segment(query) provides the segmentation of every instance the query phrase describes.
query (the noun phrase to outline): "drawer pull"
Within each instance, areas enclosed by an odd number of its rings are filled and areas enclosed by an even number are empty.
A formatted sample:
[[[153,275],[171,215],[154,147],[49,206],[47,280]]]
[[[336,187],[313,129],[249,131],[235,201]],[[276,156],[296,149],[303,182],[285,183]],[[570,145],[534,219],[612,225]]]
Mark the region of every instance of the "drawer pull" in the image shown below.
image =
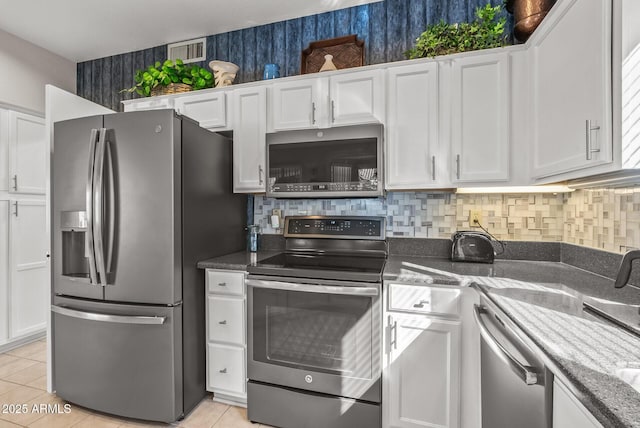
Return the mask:
[[[218,371],[220,372],[218,373],[225,374],[227,373],[227,368],[225,368]]]
[[[430,303],[430,301],[426,300],[420,300],[420,301],[412,306],[415,308],[424,308],[424,305],[429,305]]]
[[[225,325],[227,324],[227,320],[221,320],[223,321],[219,321],[220,326],[221,325]]]
[[[217,286],[223,287],[227,286],[226,282],[221,282],[217,284],[219,285]]]

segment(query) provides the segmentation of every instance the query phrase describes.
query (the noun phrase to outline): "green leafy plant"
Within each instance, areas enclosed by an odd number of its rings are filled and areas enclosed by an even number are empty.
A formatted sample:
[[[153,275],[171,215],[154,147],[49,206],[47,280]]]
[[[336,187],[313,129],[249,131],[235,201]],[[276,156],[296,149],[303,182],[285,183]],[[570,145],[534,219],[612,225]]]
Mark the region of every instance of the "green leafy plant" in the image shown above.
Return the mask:
[[[502,5],[494,6],[488,4],[483,7],[478,7],[475,12],[476,18],[471,22],[448,24],[443,21],[428,26],[424,32],[417,38],[415,47],[405,52],[405,56],[410,59],[429,57],[467,51],[499,47],[507,45],[507,35],[505,31],[506,16],[500,17]]]
[[[176,58],[175,63],[170,60],[166,60],[162,64],[158,61],[144,69],[137,70],[134,77],[136,83],[133,87],[121,90],[121,92],[135,92],[143,96],[150,96],[153,89],[159,86],[167,86],[173,83],[183,83],[192,86],[193,90],[209,88],[214,86],[214,78],[213,73],[197,65],[185,65],[182,60]]]

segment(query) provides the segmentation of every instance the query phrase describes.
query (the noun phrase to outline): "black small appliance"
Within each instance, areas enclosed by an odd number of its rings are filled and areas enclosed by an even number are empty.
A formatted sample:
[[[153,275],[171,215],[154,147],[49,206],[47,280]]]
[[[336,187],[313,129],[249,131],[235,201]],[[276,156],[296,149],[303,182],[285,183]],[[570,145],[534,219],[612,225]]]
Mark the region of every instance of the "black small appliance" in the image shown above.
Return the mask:
[[[452,240],[451,261],[469,262],[490,263],[494,263],[495,252],[490,237],[483,233],[472,231],[458,231],[452,235]]]

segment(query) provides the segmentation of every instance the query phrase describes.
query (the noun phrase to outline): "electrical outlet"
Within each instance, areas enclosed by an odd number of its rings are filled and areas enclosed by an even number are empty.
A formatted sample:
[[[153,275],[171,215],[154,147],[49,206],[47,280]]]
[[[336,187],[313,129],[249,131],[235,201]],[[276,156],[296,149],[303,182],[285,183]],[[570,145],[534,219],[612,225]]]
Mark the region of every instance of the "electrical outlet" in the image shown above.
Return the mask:
[[[272,211],[272,215],[280,217],[282,217],[282,213],[280,209],[273,209]]]
[[[472,227],[479,227],[479,226],[482,222],[482,211],[480,210],[470,210],[469,213],[469,225]]]

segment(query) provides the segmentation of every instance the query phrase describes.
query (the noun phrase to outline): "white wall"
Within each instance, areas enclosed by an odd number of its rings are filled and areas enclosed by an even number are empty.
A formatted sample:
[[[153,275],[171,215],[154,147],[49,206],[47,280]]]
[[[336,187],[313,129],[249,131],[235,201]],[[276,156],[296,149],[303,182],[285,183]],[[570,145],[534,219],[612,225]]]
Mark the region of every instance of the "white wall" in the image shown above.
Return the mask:
[[[52,84],[73,93],[76,93],[76,63],[61,57],[4,31],[0,30],[0,66],[2,70],[2,76],[0,80],[0,103],[19,107],[44,114],[45,108],[45,84]]]

